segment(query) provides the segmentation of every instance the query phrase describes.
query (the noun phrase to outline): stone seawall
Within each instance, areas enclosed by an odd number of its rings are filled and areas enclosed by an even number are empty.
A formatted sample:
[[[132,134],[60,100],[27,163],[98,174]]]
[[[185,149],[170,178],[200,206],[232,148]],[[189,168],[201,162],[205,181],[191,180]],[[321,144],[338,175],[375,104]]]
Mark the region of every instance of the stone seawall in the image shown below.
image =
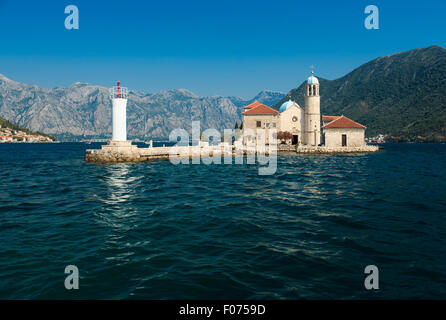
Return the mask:
[[[226,146],[222,145],[218,146],[196,146],[174,147],[162,147],[140,148],[131,144],[131,142],[111,142],[101,147],[103,149],[92,149],[86,150],[85,161],[90,162],[138,162],[154,160],[163,160],[168,159],[171,155],[175,157],[182,158],[207,157],[213,156],[214,154],[225,155],[229,155],[233,156],[234,152],[232,146]]]
[[[139,148],[128,141],[118,142],[110,140],[109,144],[105,145],[100,149],[94,149],[86,150],[85,159],[88,162],[138,162],[154,160],[164,160],[169,159],[171,155],[180,158],[211,157],[215,155],[227,156],[244,155],[257,155],[255,147],[248,147],[237,144],[233,147],[229,145],[224,144],[216,146],[203,145],[197,146],[173,147],[161,147]],[[277,145],[277,152],[288,152],[300,154],[316,154],[339,153],[358,153],[375,152],[379,150],[379,146],[371,146],[367,145],[360,147],[336,147],[332,148],[321,146],[322,147],[286,145]],[[261,153],[268,156],[270,152],[268,145]]]
[[[298,145],[284,144],[278,144],[277,147],[277,151],[280,152],[296,152],[297,146]]]
[[[168,159],[168,155],[161,155],[145,156],[137,152],[115,152],[111,151],[105,152],[100,149],[98,150],[87,150],[85,156],[85,161],[90,162],[139,162],[160,159],[160,160],[164,159]]]
[[[311,153],[311,154],[334,153],[362,153],[375,152],[379,150],[378,146],[369,145],[365,145],[360,147],[336,147],[314,146],[300,146],[295,150],[299,154],[307,154]]]
[[[314,146],[301,146],[286,144],[277,145],[277,152],[295,152],[299,154],[304,153],[302,154],[311,153],[315,154],[320,153],[360,153],[375,152],[379,150],[379,146],[366,145],[359,147],[336,147]]]

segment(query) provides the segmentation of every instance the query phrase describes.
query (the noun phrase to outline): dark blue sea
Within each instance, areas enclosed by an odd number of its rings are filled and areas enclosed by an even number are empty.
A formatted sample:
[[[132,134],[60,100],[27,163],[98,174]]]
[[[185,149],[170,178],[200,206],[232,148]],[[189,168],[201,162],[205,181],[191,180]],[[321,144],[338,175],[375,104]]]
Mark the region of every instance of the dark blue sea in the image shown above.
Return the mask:
[[[270,176],[259,176],[257,165],[174,165],[167,161],[137,163],[95,164],[84,162],[85,148],[99,148],[99,144],[60,143],[56,144],[0,144],[0,299],[397,299],[446,298],[446,145],[424,144],[387,144],[378,153],[347,155],[279,155],[277,173]],[[66,265],[77,265],[80,275],[79,290],[66,290],[64,285]],[[365,290],[364,267],[375,264],[379,270],[379,290]]]

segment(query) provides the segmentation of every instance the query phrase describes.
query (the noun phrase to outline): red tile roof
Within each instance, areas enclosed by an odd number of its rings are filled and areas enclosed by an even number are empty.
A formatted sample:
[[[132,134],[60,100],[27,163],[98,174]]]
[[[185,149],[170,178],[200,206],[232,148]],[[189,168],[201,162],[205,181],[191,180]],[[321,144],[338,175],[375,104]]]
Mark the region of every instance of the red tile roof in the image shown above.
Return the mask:
[[[365,128],[365,126],[354,121],[344,116],[340,116],[323,126],[323,128]]]
[[[341,116],[329,116],[323,115],[322,117],[322,121],[325,122],[329,122],[334,120],[340,117]]]
[[[251,109],[259,105],[261,105],[261,103],[257,101],[252,102],[251,104],[244,106],[244,109]]]
[[[242,115],[246,115],[265,114],[271,114],[275,115],[278,114],[278,111],[271,108],[265,105],[261,104],[249,109],[242,113]]]

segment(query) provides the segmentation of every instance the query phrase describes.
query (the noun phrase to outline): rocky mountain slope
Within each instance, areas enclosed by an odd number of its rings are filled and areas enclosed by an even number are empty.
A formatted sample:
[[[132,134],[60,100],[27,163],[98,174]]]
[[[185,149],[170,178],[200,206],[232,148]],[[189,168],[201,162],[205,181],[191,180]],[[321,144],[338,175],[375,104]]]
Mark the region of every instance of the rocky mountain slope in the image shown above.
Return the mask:
[[[394,140],[411,141],[446,141],[446,49],[438,46],[432,46],[427,48],[408,51],[379,58],[364,64],[343,77],[335,80],[320,79],[321,113],[329,115],[338,115],[343,114],[367,126],[366,134],[371,137],[379,133],[392,135]],[[303,106],[304,82],[299,87],[287,93],[297,102]],[[278,108],[288,98],[284,97],[274,108]]]
[[[277,91],[268,90],[264,90],[259,93],[253,98],[248,100],[236,97],[227,97],[239,108],[241,108],[255,101],[259,101],[259,102],[268,106],[273,106],[285,96],[285,93],[284,93]]]
[[[62,140],[75,140],[81,138],[107,138],[111,136],[111,106],[108,88],[82,83],[76,83],[68,88],[59,87],[52,89],[47,89],[19,83],[0,75],[0,116],[20,125],[31,129],[53,135]],[[193,120],[200,120],[202,129],[215,128],[221,130],[225,128],[233,128],[236,122],[241,123],[241,107],[253,100],[245,100],[233,97],[229,98],[220,96],[208,97],[199,97],[186,89],[179,89],[151,94],[145,94],[140,92],[130,91],[127,110],[128,114],[128,134],[130,138],[139,138],[143,139],[154,138],[165,139],[173,129],[180,128],[189,129]],[[275,92],[263,91],[256,98],[265,103],[274,104],[282,98],[283,94]]]

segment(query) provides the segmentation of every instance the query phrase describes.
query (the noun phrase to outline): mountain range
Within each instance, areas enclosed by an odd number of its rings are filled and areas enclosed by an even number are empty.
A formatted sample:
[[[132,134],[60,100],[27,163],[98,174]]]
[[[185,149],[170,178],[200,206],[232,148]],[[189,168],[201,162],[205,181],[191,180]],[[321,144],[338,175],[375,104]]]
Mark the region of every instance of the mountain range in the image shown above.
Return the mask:
[[[427,48],[417,49],[378,58],[362,65],[339,79],[331,80],[320,78],[321,113],[327,115],[345,115],[367,126],[366,135],[388,134],[395,141],[437,141],[446,142],[446,49],[439,46],[432,46]],[[54,136],[60,140],[75,140],[84,138],[109,138],[111,134],[111,107],[108,88],[78,82],[67,88],[59,87],[48,89],[16,82],[0,75],[0,116],[12,122],[35,131],[40,131]],[[200,120],[202,129],[213,128],[221,130],[225,128],[233,128],[237,121],[240,125],[242,107],[256,100],[277,109],[290,97],[303,107],[304,83],[292,90],[286,95],[280,92],[265,90],[252,99],[218,96],[200,97],[185,89],[180,89],[150,94],[130,90],[128,102],[128,138],[155,139],[165,139],[174,128],[190,129],[191,121]]]
[[[111,118],[111,106],[108,88],[77,82],[68,88],[58,87],[51,89],[41,88],[37,86],[18,83],[0,75],[0,116],[12,122],[36,131],[41,131],[54,136],[60,140],[75,140],[89,138],[110,138],[112,129]],[[128,133],[129,138],[153,139],[164,139],[168,137],[170,132],[177,128],[190,129],[192,121],[199,120],[202,130],[209,128],[215,128],[219,130],[226,128],[234,128],[236,123],[241,123],[241,114],[243,106],[255,100],[271,105],[276,103],[286,94],[265,90],[252,99],[216,96],[208,97],[199,97],[187,89],[178,89],[151,94],[134,91],[129,92],[127,111]]]
[[[379,133],[389,135],[392,140],[407,141],[446,142],[446,50],[438,45],[425,48],[412,50],[378,58],[359,67],[341,78],[334,80],[327,80],[320,77],[321,113],[325,115],[345,115],[367,126],[366,136],[374,136]],[[306,84],[302,83],[273,107],[277,108],[290,97],[303,107],[304,86]]]

